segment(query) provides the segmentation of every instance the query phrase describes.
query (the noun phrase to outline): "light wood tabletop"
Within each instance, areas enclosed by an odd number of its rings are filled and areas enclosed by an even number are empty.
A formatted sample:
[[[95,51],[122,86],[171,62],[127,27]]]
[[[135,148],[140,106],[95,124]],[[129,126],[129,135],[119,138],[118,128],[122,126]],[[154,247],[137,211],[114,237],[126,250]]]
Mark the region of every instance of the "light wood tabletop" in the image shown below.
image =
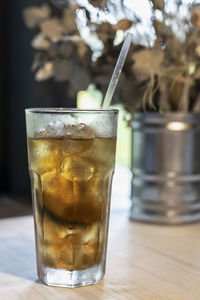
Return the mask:
[[[41,300],[45,299],[52,300],[58,299],[77,300],[127,300],[125,299],[134,300],[138,299],[151,300],[200,300],[200,224],[196,224],[180,226],[161,226],[142,224],[136,223],[129,221],[127,214],[122,212],[113,212],[111,216],[106,274],[103,280],[96,285],[72,289],[55,287],[48,287],[44,285],[37,279],[35,257],[33,225],[33,221],[31,216],[5,219],[0,220],[0,300]]]

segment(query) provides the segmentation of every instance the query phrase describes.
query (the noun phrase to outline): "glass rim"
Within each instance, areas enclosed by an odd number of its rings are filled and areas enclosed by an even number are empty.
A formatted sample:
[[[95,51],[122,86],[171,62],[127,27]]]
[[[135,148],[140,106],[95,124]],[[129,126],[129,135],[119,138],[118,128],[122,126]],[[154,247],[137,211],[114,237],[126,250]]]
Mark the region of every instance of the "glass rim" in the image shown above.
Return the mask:
[[[55,107],[47,107],[43,108],[29,108],[25,109],[25,112],[36,113],[53,114],[57,114],[64,113],[62,114],[69,113],[81,113],[85,114],[90,113],[106,113],[110,114],[115,113],[115,114],[119,112],[117,109],[108,108],[108,109],[101,108],[97,109],[85,109],[73,108]]]

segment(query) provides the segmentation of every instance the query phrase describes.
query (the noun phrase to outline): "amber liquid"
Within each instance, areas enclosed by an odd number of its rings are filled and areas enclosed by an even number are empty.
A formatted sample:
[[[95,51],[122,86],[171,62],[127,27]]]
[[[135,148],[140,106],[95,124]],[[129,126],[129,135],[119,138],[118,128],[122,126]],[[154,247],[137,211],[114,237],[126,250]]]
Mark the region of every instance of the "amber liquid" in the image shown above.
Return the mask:
[[[116,138],[109,138],[81,139],[83,140],[64,138],[29,138],[28,142],[29,164],[32,188],[35,217],[37,256],[39,262],[45,266],[57,269],[76,270],[83,270],[94,266],[100,264],[104,257],[107,235],[107,228],[111,182],[114,168]]]

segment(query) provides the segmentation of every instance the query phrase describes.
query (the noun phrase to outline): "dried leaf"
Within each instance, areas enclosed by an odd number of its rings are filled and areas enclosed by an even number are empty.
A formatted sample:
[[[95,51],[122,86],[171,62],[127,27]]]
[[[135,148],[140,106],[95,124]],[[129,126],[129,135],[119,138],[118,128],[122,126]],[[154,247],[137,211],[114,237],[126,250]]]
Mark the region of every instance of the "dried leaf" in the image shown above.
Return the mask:
[[[157,20],[153,20],[153,25],[157,36],[158,38],[161,34],[162,36],[162,33],[163,23]]]
[[[161,79],[160,81],[159,90],[160,95],[159,100],[159,105],[160,109],[161,109],[165,112],[166,112],[170,111],[169,96],[169,88],[166,80]]]
[[[156,10],[157,9],[163,11],[165,6],[164,0],[151,0],[151,1],[153,4],[153,9]]]
[[[106,7],[107,3],[107,0],[89,0],[90,3],[95,7],[103,8]]]
[[[166,25],[163,21],[161,26],[161,24],[159,25],[157,21],[157,29],[160,30],[159,33],[159,37],[162,38],[163,41],[170,41],[174,42],[174,40],[177,41],[179,40],[175,37],[171,27],[167,25]]]
[[[106,43],[109,39],[114,40],[116,33],[114,29],[113,30],[113,26],[109,23],[103,23],[99,25],[96,29],[96,31],[100,40],[104,43]]]
[[[174,80],[170,82],[171,86],[168,83],[168,99],[167,99],[170,104],[170,105],[173,110],[177,110],[179,108],[180,100],[182,97],[182,93],[184,85],[182,81],[182,73],[181,76],[177,78],[176,79],[176,75],[174,79]]]
[[[78,42],[78,55],[79,53],[80,57],[84,57],[87,53],[89,49],[87,45],[86,46],[84,42],[80,42],[79,44]]]
[[[183,49],[183,45],[175,36],[171,36],[170,38],[168,37],[165,42],[166,47],[167,51],[165,51],[165,56],[169,64],[170,63],[175,69],[176,67],[176,65],[184,65],[186,61],[185,52]]]
[[[200,78],[200,69],[198,69],[195,73],[193,77],[194,77],[195,80],[199,80]]]
[[[73,68],[73,63],[71,61],[64,59],[63,59],[58,58],[54,60],[53,65],[54,72],[54,76],[57,81],[65,81],[69,79],[71,75]]]
[[[75,48],[72,42],[70,41],[66,41],[68,42],[65,42],[60,45],[59,54],[64,57],[68,58],[74,55],[75,49]]]
[[[195,51],[196,55],[200,57],[200,45],[197,45],[195,49]]]
[[[74,39],[73,44],[76,45],[79,56],[82,58],[91,50],[89,48],[82,39],[79,40],[75,40]]]
[[[47,57],[45,53],[43,52],[37,52],[34,57],[33,63],[31,67],[31,71],[34,72],[40,67],[45,64],[46,60],[47,62]]]
[[[123,30],[123,31],[127,30],[132,26],[133,22],[131,20],[125,19],[120,20],[115,26],[114,24],[113,28],[117,31],[118,30]]]
[[[191,22],[195,28],[200,28],[200,8],[198,7],[196,8],[192,11],[191,20]]]
[[[42,67],[36,72],[35,77],[37,81],[43,81],[48,79],[52,77],[54,73],[53,72],[53,63],[51,62],[47,62],[42,66],[44,67]]]
[[[200,95],[198,95],[196,100],[195,103],[193,110],[194,113],[200,113]]]
[[[24,21],[26,25],[29,29],[32,29],[39,25],[41,22],[50,17],[50,15],[51,11],[49,6],[47,5],[43,5],[41,6],[31,6],[24,9],[23,13]]]
[[[190,82],[190,78],[188,78],[188,82],[185,83],[183,87],[182,94],[180,98],[179,105],[178,109],[181,111],[186,112],[188,111],[189,105],[189,97],[191,85]]]
[[[42,34],[39,34],[35,36],[31,43],[32,47],[38,50],[44,50],[49,48],[51,44],[51,42],[45,38],[46,37]]]
[[[50,58],[54,58],[58,56],[59,56],[60,48],[60,44],[58,43],[51,43],[51,45],[48,50],[48,55]]]
[[[67,34],[73,33],[77,31],[76,16],[76,10],[72,8],[68,8],[63,11],[63,19],[62,24],[63,22],[64,33]]]
[[[160,68],[163,61],[164,55],[163,51],[159,49],[144,49],[133,54],[132,59],[134,62],[132,69],[136,77],[136,78],[139,82],[142,81],[148,80],[150,78],[151,74],[156,74],[158,73]]]
[[[63,27],[60,20],[57,18],[51,18],[50,20],[44,21],[41,24],[40,22],[40,27],[43,34],[47,36],[47,37],[52,39],[53,41],[57,41],[62,40]]]

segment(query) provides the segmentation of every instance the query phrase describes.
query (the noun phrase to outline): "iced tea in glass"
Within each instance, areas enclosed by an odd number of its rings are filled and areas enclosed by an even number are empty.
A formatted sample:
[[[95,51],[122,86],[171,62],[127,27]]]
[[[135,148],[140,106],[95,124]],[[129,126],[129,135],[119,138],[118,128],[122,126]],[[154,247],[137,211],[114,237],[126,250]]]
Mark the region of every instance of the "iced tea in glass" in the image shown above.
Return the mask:
[[[72,287],[88,285],[96,283],[104,276],[105,268],[111,186],[115,162],[116,132],[118,111],[114,110],[85,110],[59,109],[26,109],[26,117],[29,169],[31,181],[34,213],[38,275],[41,280],[48,285]]]

